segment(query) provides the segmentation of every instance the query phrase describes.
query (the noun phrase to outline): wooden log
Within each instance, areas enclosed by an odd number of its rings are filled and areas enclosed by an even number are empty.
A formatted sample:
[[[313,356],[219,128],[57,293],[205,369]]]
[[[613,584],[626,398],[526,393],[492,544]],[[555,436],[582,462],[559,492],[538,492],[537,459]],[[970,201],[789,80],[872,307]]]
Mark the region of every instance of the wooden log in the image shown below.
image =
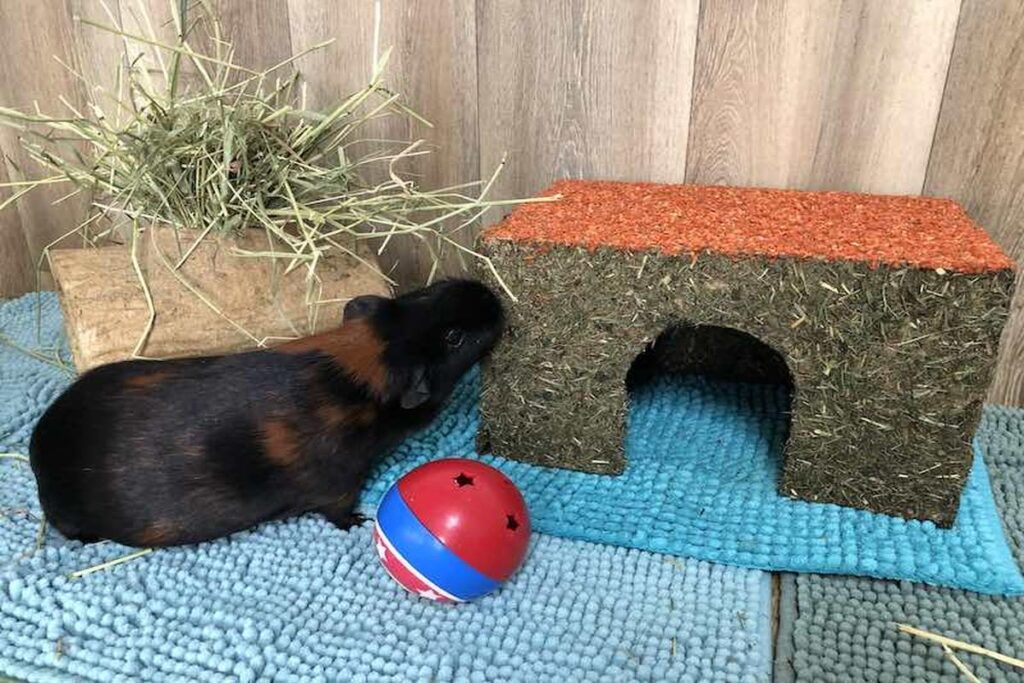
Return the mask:
[[[338,254],[321,260],[316,271],[321,283],[311,291],[305,267],[299,267],[285,275],[286,260],[238,256],[234,250],[268,251],[273,248],[263,230],[237,237],[204,240],[177,271],[171,270],[191,246],[192,234],[165,228],[150,229],[141,235],[137,259],[150,289],[156,313],[154,326],[137,356],[151,358],[166,358],[235,352],[321,331],[340,324],[345,300],[364,294],[390,295],[389,283],[371,267],[350,256]],[[80,372],[107,363],[130,359],[147,326],[150,314],[142,285],[134,268],[129,246],[114,246],[91,249],[55,250],[48,255],[58,292],[74,362]],[[364,261],[375,264],[375,256],[366,244],[351,247]]]

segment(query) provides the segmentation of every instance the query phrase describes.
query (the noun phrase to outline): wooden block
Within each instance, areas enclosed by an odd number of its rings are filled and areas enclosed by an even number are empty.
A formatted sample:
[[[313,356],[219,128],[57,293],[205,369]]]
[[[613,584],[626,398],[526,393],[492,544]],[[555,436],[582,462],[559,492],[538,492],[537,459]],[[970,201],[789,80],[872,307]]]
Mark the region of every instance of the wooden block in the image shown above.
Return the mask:
[[[267,237],[261,233],[236,239],[209,240],[198,246],[177,274],[221,310],[222,316],[200,300],[165,264],[176,263],[189,245],[187,232],[182,234],[180,246],[172,229],[149,230],[142,238],[139,261],[151,291],[157,315],[151,334],[138,355],[160,358],[226,353],[255,348],[259,343],[306,335],[339,325],[345,300],[361,294],[389,295],[388,284],[373,269],[348,256],[335,256],[322,261],[317,270],[323,288],[312,296],[319,304],[307,305],[309,290],[304,267],[284,275],[285,260],[278,263],[233,255],[232,248],[267,250]],[[75,365],[81,372],[98,365],[128,359],[144,331],[150,314],[128,247],[116,246],[93,249],[59,250],[50,253],[50,263],[59,294]],[[375,259],[364,246],[356,252],[371,264]]]

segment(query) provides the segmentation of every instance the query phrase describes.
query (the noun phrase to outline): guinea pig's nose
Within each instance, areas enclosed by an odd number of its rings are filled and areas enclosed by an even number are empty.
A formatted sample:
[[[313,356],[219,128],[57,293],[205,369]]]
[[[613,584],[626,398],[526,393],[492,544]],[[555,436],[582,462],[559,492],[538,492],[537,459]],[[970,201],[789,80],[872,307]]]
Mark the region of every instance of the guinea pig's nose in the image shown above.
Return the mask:
[[[348,321],[371,316],[377,311],[386,300],[385,298],[374,295],[363,295],[352,298],[345,306],[343,317],[344,321]]]

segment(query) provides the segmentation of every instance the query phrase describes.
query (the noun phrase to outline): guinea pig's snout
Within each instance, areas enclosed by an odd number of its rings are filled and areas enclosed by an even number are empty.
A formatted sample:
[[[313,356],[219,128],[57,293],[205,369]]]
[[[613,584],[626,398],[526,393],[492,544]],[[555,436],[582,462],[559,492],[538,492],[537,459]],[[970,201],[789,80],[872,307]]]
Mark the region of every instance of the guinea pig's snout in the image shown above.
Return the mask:
[[[372,295],[362,295],[352,298],[345,306],[343,316],[345,322],[373,316],[387,300],[383,297]]]

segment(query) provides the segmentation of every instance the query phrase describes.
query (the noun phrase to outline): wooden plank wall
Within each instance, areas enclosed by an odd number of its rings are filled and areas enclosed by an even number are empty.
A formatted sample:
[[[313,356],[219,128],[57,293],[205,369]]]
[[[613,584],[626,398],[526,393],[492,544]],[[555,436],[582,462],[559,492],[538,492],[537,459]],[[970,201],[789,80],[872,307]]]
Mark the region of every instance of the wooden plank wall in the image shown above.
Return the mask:
[[[964,0],[924,187],[924,194],[951,197],[961,202],[972,216],[1024,267],[1024,3],[1019,0]],[[1024,407],[1024,275],[1020,275],[1010,321],[1004,332],[996,380],[989,398],[995,401]]]
[[[377,49],[394,48],[388,81],[436,126],[382,125],[381,135],[426,138],[438,151],[414,167],[426,186],[453,184],[489,175],[506,154],[509,161],[496,189],[502,196],[531,195],[557,177],[574,176],[938,195],[956,198],[1018,261],[1024,259],[1024,3],[1014,0],[468,0],[220,0],[222,16],[240,59],[250,66],[266,66],[319,41],[335,37],[332,47],[299,61],[313,105],[326,106],[367,80]],[[107,78],[124,53],[122,42],[79,22],[79,18],[108,19],[100,0],[53,2],[0,0],[0,103],[57,111],[59,94],[79,103],[82,86],[55,61],[55,56],[94,77]],[[0,297],[13,295],[35,287],[34,260],[45,245],[74,226],[86,198],[51,206],[59,191],[40,194],[0,214]],[[992,400],[1024,406],[1024,296],[1020,294],[1006,336]],[[426,261],[412,243],[403,243],[388,264],[410,286],[423,277]],[[27,165],[11,131],[0,131],[0,182],[19,177]],[[136,0],[107,0],[112,15],[130,25]],[[169,16],[166,0],[146,0],[157,22]]]

